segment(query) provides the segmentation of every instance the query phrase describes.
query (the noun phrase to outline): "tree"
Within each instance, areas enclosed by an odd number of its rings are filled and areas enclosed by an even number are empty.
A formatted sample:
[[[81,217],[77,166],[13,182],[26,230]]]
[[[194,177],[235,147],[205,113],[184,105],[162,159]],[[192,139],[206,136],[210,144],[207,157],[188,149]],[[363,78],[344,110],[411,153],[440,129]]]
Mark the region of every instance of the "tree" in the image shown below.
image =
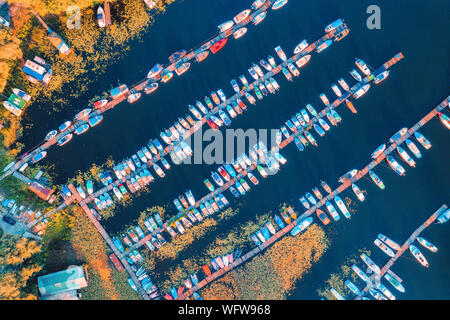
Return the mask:
[[[36,295],[28,292],[27,283],[37,273],[42,270],[42,265],[36,261],[42,252],[42,245],[33,240],[9,235],[0,239],[0,299],[12,300],[27,299],[37,299]]]

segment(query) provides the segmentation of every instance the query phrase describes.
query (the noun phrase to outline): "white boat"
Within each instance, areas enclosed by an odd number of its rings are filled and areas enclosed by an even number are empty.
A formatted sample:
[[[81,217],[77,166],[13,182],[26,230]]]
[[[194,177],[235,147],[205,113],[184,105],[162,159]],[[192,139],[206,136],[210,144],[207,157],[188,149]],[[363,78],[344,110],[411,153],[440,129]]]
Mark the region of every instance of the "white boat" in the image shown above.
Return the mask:
[[[395,288],[400,292],[404,293],[405,291],[405,289],[398,280],[391,275],[392,274],[386,273],[384,276],[387,281]]]
[[[353,264],[351,267],[354,272],[365,282],[366,282],[370,279],[369,278],[357,265]]]
[[[311,57],[311,55],[306,55],[302,57],[295,62],[298,68],[301,68],[308,63]]]
[[[282,7],[287,4],[288,0],[277,0],[273,3],[272,8],[272,10],[277,10],[281,8]]]
[[[233,20],[229,20],[229,21],[223,23],[218,26],[218,27],[221,33],[222,32],[223,32],[229,29],[234,26],[234,22]]]
[[[429,267],[429,264],[425,257],[423,255],[418,248],[411,244],[409,247],[410,251],[419,263],[423,266],[427,268]]]
[[[430,242],[424,238],[422,237],[416,237],[417,240],[421,245],[429,250],[434,253],[438,251],[438,248]]]
[[[354,192],[358,199],[359,200],[362,202],[365,200],[365,196],[364,195],[360,190],[358,186],[356,184],[352,183],[352,188]]]
[[[391,257],[394,257],[395,255],[395,254],[392,249],[391,249],[384,244],[381,240],[377,238],[377,239],[374,240],[374,244],[378,246],[384,253]]]
[[[337,300],[345,300],[345,298],[338,292],[333,288],[331,288],[330,291]]]
[[[302,40],[295,48],[294,50],[294,54],[297,54],[301,52],[306,48],[308,47],[308,42],[306,40]]]
[[[247,28],[245,27],[243,27],[239,29],[234,32],[233,35],[234,39],[238,39],[242,37],[242,36],[246,34],[247,30]]]
[[[396,300],[396,297],[381,283],[378,284],[378,289],[390,300]]]
[[[267,0],[257,0],[253,2],[251,6],[252,9],[255,10],[259,9],[266,1]]]
[[[420,151],[417,147],[411,140],[407,139],[406,138],[405,142],[409,150],[413,153],[416,158],[421,158],[422,156]]]
[[[353,95],[354,98],[357,99],[361,97],[369,90],[370,86],[370,84],[367,84],[363,86],[356,91]]]
[[[378,233],[378,239],[379,239],[388,245],[388,246],[397,251],[401,249],[400,245],[391,239],[384,235],[380,233],[379,235]]]
[[[105,21],[105,13],[102,7],[103,6],[99,6],[97,10],[97,18],[98,24],[100,28],[104,28],[106,24]]]
[[[331,87],[334,93],[339,97],[343,96],[342,95],[342,93],[336,84],[332,84]]]
[[[340,78],[338,81],[338,82],[345,91],[349,91],[350,89],[350,88],[343,78]]]
[[[287,59],[286,55],[280,46],[277,46],[275,49],[276,53],[277,53],[281,60],[286,61]]]
[[[361,71],[364,75],[369,76],[371,74],[370,70],[367,65],[363,60],[356,58],[355,64]]]
[[[351,216],[345,204],[340,197],[336,195],[334,198],[336,204],[340,210],[347,219],[349,219]]]
[[[266,15],[266,11],[263,11],[261,12],[255,16],[253,18],[253,23],[255,26],[262,22],[265,19]]]
[[[405,175],[405,170],[392,156],[388,155],[386,156],[386,160],[389,165],[397,174],[401,176]]]
[[[244,20],[248,17],[251,12],[251,10],[249,9],[247,9],[241,12],[233,18],[234,22],[237,24],[241,23]]]
[[[397,146],[397,150],[402,159],[410,166],[413,167],[415,167],[415,162],[404,149],[399,146]]]
[[[361,258],[371,270],[377,274],[381,274],[381,269],[374,263],[372,259],[371,259],[364,253],[363,252],[360,256]]]

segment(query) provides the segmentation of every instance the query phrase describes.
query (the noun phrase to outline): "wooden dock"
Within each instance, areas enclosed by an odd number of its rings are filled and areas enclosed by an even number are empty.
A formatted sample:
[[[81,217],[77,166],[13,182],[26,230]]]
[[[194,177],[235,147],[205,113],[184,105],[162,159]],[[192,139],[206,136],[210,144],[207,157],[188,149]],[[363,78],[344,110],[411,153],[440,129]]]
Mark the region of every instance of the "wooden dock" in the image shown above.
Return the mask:
[[[125,269],[128,273],[130,277],[133,281],[138,291],[144,300],[149,300],[150,298],[142,287],[135,274],[132,270],[130,266],[127,261],[119,250],[117,249],[112,240],[96,218],[93,215],[90,209],[85,205],[81,205],[81,207],[99,233],[103,238],[107,244],[122,264]],[[80,204],[83,199],[82,198],[76,189],[72,184],[69,184],[68,187],[76,201]]]
[[[201,289],[213,281],[221,277],[228,272],[239,266],[256,255],[291,231],[295,226],[306,218],[312,215],[318,209],[324,205],[326,201],[332,200],[335,196],[346,190],[352,183],[356,182],[362,178],[367,174],[369,169],[371,169],[383,161],[387,154],[391,153],[395,149],[396,145],[401,143],[419,129],[436,116],[438,112],[449,106],[450,96],[448,97],[421,119],[414,126],[409,129],[407,134],[399,139],[398,141],[386,149],[384,153],[370,163],[349,180],[347,180],[343,183],[331,193],[329,194],[287,226],[279,231],[268,240],[250,251],[240,258],[236,260],[231,264],[226,267],[219,270],[207,277],[196,286],[188,290],[181,296],[177,299],[181,300],[189,298],[194,292]],[[440,211],[438,210],[435,214],[426,221],[423,226],[427,226],[435,220]],[[393,264],[398,257],[390,260],[383,269],[385,273]],[[411,237],[416,236],[424,229],[420,226]],[[410,246],[405,243],[402,247],[403,251],[407,249]]]
[[[307,47],[302,54],[297,54],[290,58],[285,62],[283,62],[278,66],[264,75],[264,80],[266,80],[280,72],[282,67],[286,66],[288,63],[296,61],[299,58],[310,53],[315,49],[316,43],[321,43],[332,37],[342,29],[338,29],[326,34],[321,38]],[[163,156],[167,156],[173,149],[174,145],[169,145],[164,148],[164,150],[153,157],[153,158],[136,170],[133,174],[139,173],[145,169],[147,169],[153,165],[153,163],[159,161]],[[86,204],[94,200],[94,198],[106,192],[111,191],[113,187],[125,182],[129,177],[116,180],[111,184],[100,189],[82,201],[82,204]],[[214,114],[218,113],[220,109],[226,108],[226,105],[231,103],[245,96],[245,90],[235,94],[229,98],[224,102],[222,102],[217,106],[210,110],[210,113]],[[202,127],[206,122],[206,114],[202,119],[198,121],[185,133],[183,138],[187,139]],[[255,81],[249,84],[248,90],[250,90],[261,80]],[[114,101],[121,101],[125,100],[125,97],[121,97]],[[359,86],[354,86],[354,88],[359,88]],[[325,111],[322,115],[326,115]],[[57,138],[55,136],[52,140]],[[108,103],[105,108],[110,104]]]
[[[318,122],[320,118],[325,117],[327,112],[339,106],[342,102],[347,101],[352,97],[353,93],[357,91],[360,87],[372,81],[374,77],[366,77],[362,82],[357,84],[350,88],[350,91],[346,92],[342,97],[337,99],[320,112],[319,112],[317,116],[312,118],[309,123],[309,127],[306,129],[301,129],[294,133],[288,138],[281,142],[279,146],[281,150],[290,143],[294,141],[295,137],[301,134],[306,130],[310,130],[314,123]],[[186,215],[186,213],[195,208],[198,208],[200,203],[212,199],[217,195],[226,191],[229,187],[234,185],[236,181],[246,176],[248,172],[245,169],[242,174],[237,175],[237,177],[232,179],[223,186],[216,189],[215,191],[208,194],[196,202],[195,206],[189,207],[185,211],[181,212],[164,223],[164,228],[157,228],[154,232],[159,232],[168,226],[171,222],[180,218]],[[152,239],[152,234],[150,233],[136,243],[125,252],[139,248],[147,241]],[[404,56],[400,53],[399,53],[382,65],[384,66],[389,63],[389,67],[390,67],[400,60]],[[379,67],[380,73],[386,70],[385,68]],[[253,171],[257,166],[252,166],[249,171]],[[400,55],[400,59],[396,58]]]
[[[204,42],[188,50],[186,55],[173,62],[168,63],[168,64],[162,67],[165,69],[174,69],[176,64],[177,65],[188,62],[195,58],[196,54],[207,50],[216,42],[233,34],[237,30],[252,22],[252,15],[257,14],[268,9],[272,5],[275,0],[268,0],[263,6],[254,12],[249,17],[238,24],[234,24],[233,27],[225,32],[220,32]],[[0,180],[4,179],[4,178],[20,168],[23,164],[29,161],[32,157],[56,144],[58,140],[69,133],[73,133],[78,126],[86,121],[80,121],[73,124],[62,133],[57,134],[56,136],[48,141],[43,141],[28,152],[16,159],[16,163],[10,168],[0,175]],[[127,93],[115,98],[113,98],[104,106],[93,111],[90,115],[90,117],[100,115],[126,100],[129,93]],[[129,89],[133,89],[137,91],[142,91],[147,80],[146,78],[131,86]],[[110,10],[108,0],[104,4],[105,8],[106,24],[110,24]],[[48,28],[44,21],[33,11],[32,11],[43,26]]]
[[[397,259],[403,255],[405,251],[409,250],[409,247],[424,230],[429,226],[444,212],[448,209],[447,205],[443,204],[440,208],[433,213],[424,223],[419,226],[403,244],[401,247],[401,249],[396,252],[394,257],[391,258],[381,269],[380,275],[373,274],[370,278],[377,277],[383,277],[390,269],[393,266]],[[356,298],[359,298],[369,291],[369,287],[367,286],[361,291],[361,295]]]

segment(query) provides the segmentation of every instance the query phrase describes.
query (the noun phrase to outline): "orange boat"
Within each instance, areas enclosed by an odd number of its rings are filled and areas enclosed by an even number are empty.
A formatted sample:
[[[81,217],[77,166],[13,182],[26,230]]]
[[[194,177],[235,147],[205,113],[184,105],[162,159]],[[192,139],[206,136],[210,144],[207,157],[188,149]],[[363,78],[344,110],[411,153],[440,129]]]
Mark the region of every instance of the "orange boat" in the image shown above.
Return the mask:
[[[347,106],[352,112],[352,113],[356,114],[357,112],[357,111],[351,101],[347,100],[345,100]]]
[[[211,52],[214,54],[216,53],[224,47],[227,42],[228,38],[223,38],[225,39],[222,39],[213,44],[210,48]]]
[[[209,267],[207,266],[209,265],[204,265],[202,268],[203,272],[208,276],[212,275],[211,274],[211,271]]]
[[[341,40],[348,35],[349,31],[349,29],[346,29],[344,30],[338,34],[336,35],[335,40],[335,41],[339,41]]]
[[[324,225],[326,225],[330,223],[330,220],[322,210],[318,209],[316,209],[316,214],[317,216],[321,221]]]
[[[201,62],[205,59],[206,59],[209,54],[209,52],[208,51],[204,51],[196,55],[196,58],[195,58],[197,62]]]

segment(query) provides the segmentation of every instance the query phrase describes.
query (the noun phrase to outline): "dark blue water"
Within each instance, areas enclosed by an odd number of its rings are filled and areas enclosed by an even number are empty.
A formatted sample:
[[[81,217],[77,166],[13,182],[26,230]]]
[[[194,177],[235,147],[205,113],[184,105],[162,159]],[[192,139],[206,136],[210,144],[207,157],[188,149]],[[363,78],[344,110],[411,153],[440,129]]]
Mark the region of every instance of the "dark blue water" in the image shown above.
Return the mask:
[[[181,78],[174,77],[167,85],[162,85],[154,95],[144,97],[133,106],[125,103],[108,112],[100,126],[75,139],[62,148],[52,148],[45,162],[54,164],[61,184],[77,170],[87,170],[93,162],[102,163],[110,154],[117,161],[133,153],[151,138],[159,136],[159,132],[187,112],[187,105],[221,87],[230,96],[232,91],[229,81],[246,72],[251,63],[275,54],[273,48],[280,44],[287,54],[302,40],[314,41],[323,35],[324,26],[342,16],[352,31],[347,37],[311,59],[299,79],[289,84],[281,75],[276,77],[282,87],[278,95],[270,95],[232,123],[232,128],[276,128],[309,102],[318,108],[322,105],[318,97],[322,91],[332,98],[331,84],[343,76],[349,83],[353,83],[348,73],[356,56],[362,58],[373,67],[377,67],[401,50],[406,58],[393,67],[389,78],[381,85],[372,87],[365,97],[354,103],[359,112],[355,116],[343,107],[338,110],[343,119],[341,125],[319,140],[319,148],[308,148],[301,154],[293,144],[281,151],[289,161],[277,175],[267,179],[246,196],[238,218],[242,221],[254,218],[254,214],[276,210],[280,202],[287,202],[300,209],[297,198],[324,179],[334,188],[340,175],[352,168],[363,168],[370,160],[370,153],[401,127],[412,125],[448,95],[449,71],[448,13],[450,8],[449,1],[433,1],[431,5],[418,1],[291,1],[279,11],[270,11],[265,21],[256,27],[250,26],[247,34],[239,40],[231,39],[223,50],[199,64],[195,63]],[[388,187],[383,192],[366,179],[359,184],[367,193],[366,201],[358,206],[357,213],[350,221],[343,221],[327,227],[333,243],[327,253],[299,283],[291,299],[317,299],[316,289],[340,266],[347,256],[364,247],[372,249],[374,259],[379,265],[388,260],[372,243],[379,231],[401,242],[443,203],[450,204],[449,133],[435,118],[421,131],[433,142],[433,149],[424,152],[415,169],[407,169],[407,177],[399,177],[383,164],[375,170]],[[191,0],[172,4],[165,15],[159,17],[143,39],[132,43],[132,51],[116,64],[107,69],[102,80],[95,83],[85,95],[69,107],[49,118],[45,111],[47,105],[38,106],[29,112],[27,123],[34,119],[39,124],[24,132],[23,141],[29,148],[39,142],[43,136],[83,107],[91,97],[109,89],[119,82],[130,85],[143,78],[154,63],[166,63],[168,55],[179,49],[191,47],[210,37],[218,24],[229,19],[249,5],[250,1],[211,1]],[[398,297],[406,299],[450,299],[450,273],[447,264],[450,260],[450,242],[446,236],[449,225],[435,225],[423,235],[439,247],[439,254],[425,253],[432,267],[427,270],[411,259],[408,252],[392,269],[403,278],[407,293]],[[150,193],[135,199],[132,205],[119,212],[104,225],[112,233],[119,232],[148,206],[168,204],[172,211],[171,200],[189,187],[198,198],[208,192],[202,182],[216,166],[198,165],[173,166],[167,177],[152,184]],[[381,9],[381,30],[367,30],[366,25],[366,7],[377,3]],[[206,241],[198,244],[198,251],[207,245]],[[226,233],[229,227],[225,225],[218,233]],[[349,191],[343,195],[355,198]]]

